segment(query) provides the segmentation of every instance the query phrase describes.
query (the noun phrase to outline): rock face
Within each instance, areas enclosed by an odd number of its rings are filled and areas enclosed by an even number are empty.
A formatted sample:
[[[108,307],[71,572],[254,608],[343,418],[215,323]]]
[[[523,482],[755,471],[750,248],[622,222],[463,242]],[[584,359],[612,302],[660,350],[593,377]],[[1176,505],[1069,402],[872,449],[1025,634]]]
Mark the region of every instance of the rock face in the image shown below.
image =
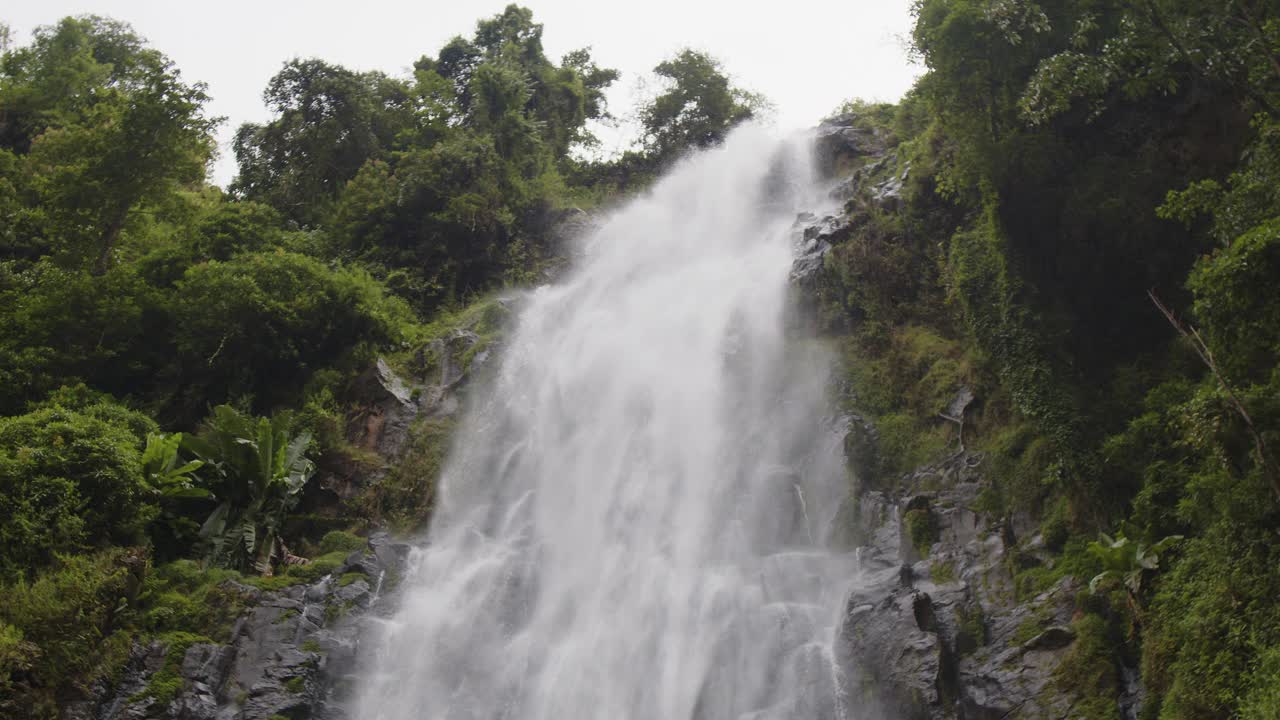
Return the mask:
[[[959,388],[941,418],[957,424],[959,441],[948,458],[899,478],[879,478],[879,439],[874,423],[856,415],[847,416],[844,448],[847,464],[860,486],[841,509],[831,543],[857,555],[859,570],[851,585],[834,647],[845,705],[858,720],[1019,720],[1071,718],[1076,699],[1058,672],[1078,642],[1071,627],[1080,583],[1068,576],[1035,597],[1017,596],[1013,573],[1033,555],[1037,564],[1050,560],[1037,549],[1036,526],[1028,517],[992,518],[978,510],[978,494],[984,483],[981,454],[965,451],[965,413],[976,398],[970,388]],[[796,255],[790,278],[802,303],[813,305],[824,284],[825,258],[836,246],[856,240],[868,216],[902,211],[910,169],[872,126],[849,114],[827,120],[817,130],[818,163],[832,181],[831,197],[843,204],[832,216],[801,215],[792,236]],[[1126,696],[1117,700],[1128,718],[1136,718],[1142,694],[1135,672],[1123,671]]]
[[[865,156],[882,156],[886,153],[887,141],[880,129],[873,126],[860,124],[856,115],[849,113],[826,119],[820,124],[815,133],[815,148],[820,170],[824,175],[831,176],[846,170],[852,161]]]
[[[356,409],[349,421],[346,434],[352,445],[373,454],[383,461],[381,465],[370,467],[333,462],[323,467],[318,480],[318,486],[331,495],[330,504],[351,499],[385,476],[387,468],[403,456],[414,424],[417,419],[453,416],[460,411],[459,391],[473,370],[482,367],[492,354],[492,347],[479,347],[483,340],[472,327],[464,323],[418,349],[413,362],[416,379],[410,380],[397,375],[384,359],[380,358],[354,381],[349,392]],[[509,299],[498,299],[493,301],[498,312],[506,314]]]
[[[251,607],[237,623],[226,644],[200,643],[189,645],[176,668],[180,683],[175,697],[167,703],[153,697],[158,675],[165,670],[170,649],[158,642],[135,645],[132,658],[114,692],[93,708],[81,706],[73,717],[98,720],[266,720],[273,717],[304,718],[332,716],[338,712],[332,699],[351,681],[359,646],[358,631],[363,618],[375,608],[384,590],[400,574],[410,549],[407,545],[394,543],[384,533],[371,536],[367,549],[355,552],[333,573],[313,583],[270,592],[232,582]]]
[[[830,216],[819,217],[805,212],[798,217],[792,231],[792,242],[795,254],[790,279],[793,284],[808,288],[816,282],[823,268],[825,258],[835,244],[844,239],[850,231],[849,222],[844,217]]]
[[[981,480],[977,469],[981,456],[961,452],[942,463],[920,470],[904,480],[905,493],[894,498],[876,490],[864,493],[857,504],[859,576],[847,601],[836,650],[849,703],[886,718],[991,720],[995,719],[1069,718],[1072,698],[1057,688],[1054,672],[1076,639],[1069,627],[1078,586],[1069,577],[1027,603],[1015,601],[1004,533],[973,510]]]

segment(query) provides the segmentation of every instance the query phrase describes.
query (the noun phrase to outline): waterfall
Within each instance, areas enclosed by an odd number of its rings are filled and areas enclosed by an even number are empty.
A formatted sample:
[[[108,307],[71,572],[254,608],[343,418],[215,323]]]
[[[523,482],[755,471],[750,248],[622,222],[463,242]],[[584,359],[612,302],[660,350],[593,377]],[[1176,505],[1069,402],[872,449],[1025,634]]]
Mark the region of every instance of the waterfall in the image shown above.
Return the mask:
[[[535,289],[525,300],[490,377],[477,386],[443,476],[437,510],[399,591],[399,609],[365,640],[367,662],[351,713],[361,720],[732,720],[740,718],[841,718],[829,647],[852,558],[827,553],[822,544],[846,488],[838,432],[826,398],[830,361],[794,320],[788,283],[798,213],[821,205],[807,141],[745,126],[722,145],[685,159],[647,193],[613,213],[581,243],[576,269],[560,283]]]

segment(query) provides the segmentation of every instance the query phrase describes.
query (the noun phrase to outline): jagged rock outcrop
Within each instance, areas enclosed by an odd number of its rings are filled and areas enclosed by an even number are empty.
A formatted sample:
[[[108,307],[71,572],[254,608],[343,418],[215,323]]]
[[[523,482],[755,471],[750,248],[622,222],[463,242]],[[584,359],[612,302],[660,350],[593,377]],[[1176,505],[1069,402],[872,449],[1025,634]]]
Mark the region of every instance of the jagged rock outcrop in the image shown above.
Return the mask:
[[[193,643],[175,659],[173,649],[162,642],[136,643],[129,663],[114,691],[94,706],[82,706],[66,716],[86,720],[265,720],[277,716],[295,718],[324,716],[333,690],[350,682],[358,649],[358,630],[361,617],[368,613],[403,570],[410,546],[393,542],[384,532],[372,535],[365,550],[353,552],[340,568],[316,581],[269,592],[229,580],[248,606],[225,643]],[[165,679],[176,688],[171,700],[161,689]]]
[[[811,213],[804,213],[798,216],[792,231],[792,241],[795,255],[790,276],[792,284],[807,288],[812,286],[817,280],[823,268],[825,258],[835,244],[846,238],[851,229],[849,221],[842,216],[827,216],[819,217]]]
[[[461,406],[459,391],[471,374],[486,363],[494,349],[473,327],[482,318],[478,314],[470,323],[464,322],[426,343],[416,351],[413,360],[413,378],[399,376],[381,357],[351,384],[348,394],[353,410],[348,422],[347,436],[352,445],[371,454],[382,462],[373,466],[350,462],[345,458],[324,458],[317,485],[334,496],[331,502],[349,500],[380,480],[405,451],[415,422],[419,418],[455,417]],[[492,301],[497,311],[505,315],[510,299],[499,298]]]
[[[836,647],[846,693],[852,705],[872,708],[886,718],[992,720],[999,719],[1068,718],[1073,699],[1057,685],[1055,672],[1075,639],[1069,627],[1079,586],[1068,577],[1035,598],[1021,602],[1015,598],[1007,556],[1011,551],[1000,528],[974,509],[981,482],[980,455],[965,452],[905,477],[900,495],[867,490],[858,500],[856,518],[862,542],[856,549],[861,571],[849,596]]]
[[[845,113],[824,120],[815,131],[815,149],[819,169],[824,175],[831,176],[848,169],[850,163],[867,156],[882,156],[886,153],[888,144],[885,132],[880,128],[870,124],[859,123],[857,114]]]

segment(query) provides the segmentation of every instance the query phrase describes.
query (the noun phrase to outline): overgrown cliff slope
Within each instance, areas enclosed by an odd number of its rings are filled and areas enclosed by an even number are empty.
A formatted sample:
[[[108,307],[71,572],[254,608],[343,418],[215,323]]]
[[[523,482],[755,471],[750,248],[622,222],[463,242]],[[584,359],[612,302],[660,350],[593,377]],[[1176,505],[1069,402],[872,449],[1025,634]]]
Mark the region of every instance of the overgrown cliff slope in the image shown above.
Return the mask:
[[[846,647],[876,669],[857,689],[890,677],[890,705],[944,717],[1269,718],[1280,712],[1276,604],[1280,474],[1276,463],[1280,298],[1280,238],[1275,231],[1277,175],[1274,50],[1268,6],[1156,3],[1086,8],[1077,4],[922,2],[913,39],[929,70],[898,106],[854,105],[819,131],[848,202],[820,231],[822,262],[806,280],[823,328],[846,351],[846,404],[857,417],[847,443],[855,484],[849,508],[851,547],[862,547],[871,568],[885,567],[881,592],[850,599]]]
[[[562,239],[590,208],[637,191],[685,150],[713,145],[760,106],[704,54],[686,50],[656,67],[662,91],[639,111],[644,134],[634,151],[604,163],[580,160],[616,75],[582,50],[548,59],[531,12],[513,5],[415,63],[411,77],[357,72],[315,59],[288,62],[263,93],[274,117],[236,133],[237,182],[225,193],[202,177],[213,146],[205,93],[123,23],[96,17],[66,18],[17,48],[0,32],[0,620],[0,717],[87,718],[311,718],[339,708],[358,620],[377,611],[407,549],[396,538],[427,523],[461,390],[495,347],[510,301],[501,290],[543,280],[564,264]],[[800,217],[793,280],[817,333],[838,352],[851,486],[832,544],[858,556],[864,583],[848,600],[837,645],[849,700],[887,718],[1274,718],[1280,715],[1280,134],[1280,4],[1273,2],[919,0],[911,43],[926,72],[897,105],[850,104],[817,129],[817,154],[842,209],[828,217]]]

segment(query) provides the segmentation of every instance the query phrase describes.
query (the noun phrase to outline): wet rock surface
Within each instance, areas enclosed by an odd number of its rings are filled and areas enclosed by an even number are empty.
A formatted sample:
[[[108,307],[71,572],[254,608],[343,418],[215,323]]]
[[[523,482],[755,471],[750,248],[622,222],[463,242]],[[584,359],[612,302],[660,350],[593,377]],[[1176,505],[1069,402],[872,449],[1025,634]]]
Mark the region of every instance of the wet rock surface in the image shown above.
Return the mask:
[[[161,643],[137,644],[120,683],[93,708],[83,707],[65,717],[101,720],[267,720],[273,717],[301,718],[341,716],[341,700],[355,673],[360,625],[398,578],[410,551],[407,545],[395,543],[384,533],[371,536],[367,549],[355,552],[335,572],[311,584],[291,586],[275,592],[236,584],[251,606],[237,623],[227,643],[197,643],[187,647],[178,667],[179,689],[171,702],[156,701],[153,684],[165,667],[169,649]]]
[[[904,478],[901,493],[867,491],[860,496],[858,506],[860,573],[847,600],[836,648],[846,702],[873,717],[942,720],[1068,718],[1073,699],[1055,685],[1055,671],[1076,640],[1070,626],[1079,584],[1069,576],[1032,600],[1016,600],[1007,556],[1011,551],[1001,527],[974,510],[981,483],[980,455],[965,452]],[[911,509],[931,513],[937,532],[935,541],[919,548],[902,517]],[[1028,626],[1042,628],[1025,640]]]
[[[829,176],[839,172],[848,167],[850,162],[866,156],[882,156],[887,150],[887,139],[881,129],[860,124],[856,115],[850,112],[825,119],[815,131],[815,148],[819,170]]]

